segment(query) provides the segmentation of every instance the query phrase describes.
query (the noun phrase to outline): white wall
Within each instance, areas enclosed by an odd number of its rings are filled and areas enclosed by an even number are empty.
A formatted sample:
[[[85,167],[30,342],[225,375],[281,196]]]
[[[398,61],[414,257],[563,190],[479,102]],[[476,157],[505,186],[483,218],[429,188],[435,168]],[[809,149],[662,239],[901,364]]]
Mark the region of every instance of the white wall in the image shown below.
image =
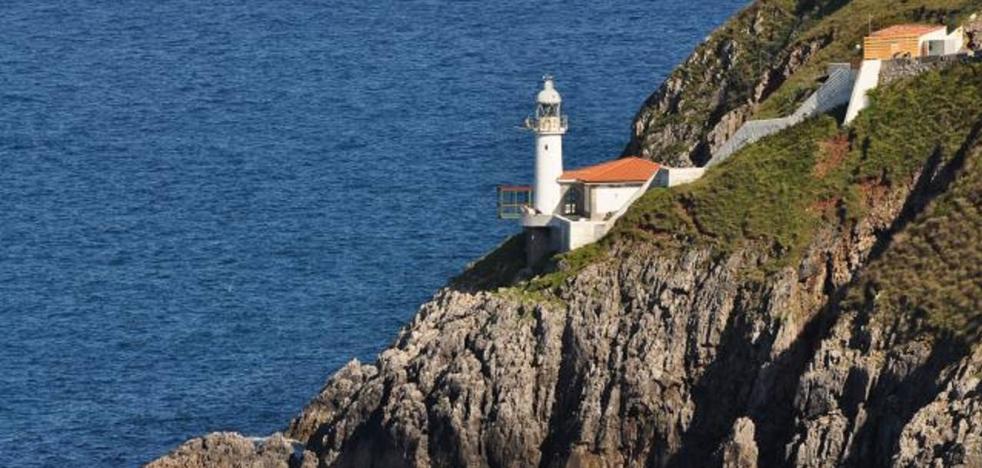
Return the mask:
[[[672,187],[692,182],[702,177],[706,171],[706,167],[684,168],[673,168],[662,166],[659,170],[655,177],[653,186],[658,187]]]
[[[557,180],[563,172],[562,134],[536,134],[536,151],[535,184],[533,194],[533,207],[542,214],[554,214],[561,200],[561,188]]]
[[[946,28],[939,28],[938,30],[921,36],[919,38],[919,46],[923,55],[925,52],[926,42],[933,40],[944,40],[948,39],[948,34]]]
[[[564,251],[570,251],[595,242],[602,238],[606,233],[610,226],[603,222],[580,221],[578,222],[570,222],[564,223],[563,230],[566,234],[566,243]]]
[[[592,218],[601,218],[608,213],[615,212],[621,209],[626,203],[630,201],[636,192],[642,187],[639,183],[638,185],[620,186],[589,186],[589,211]]]
[[[856,118],[861,111],[868,107],[869,103],[869,99],[867,93],[878,86],[880,73],[882,65],[882,61],[878,60],[864,60],[861,67],[852,92],[844,123],[848,125]]]
[[[951,55],[956,54],[964,48],[965,42],[965,35],[964,28],[959,27],[946,37],[945,42],[945,55]]]

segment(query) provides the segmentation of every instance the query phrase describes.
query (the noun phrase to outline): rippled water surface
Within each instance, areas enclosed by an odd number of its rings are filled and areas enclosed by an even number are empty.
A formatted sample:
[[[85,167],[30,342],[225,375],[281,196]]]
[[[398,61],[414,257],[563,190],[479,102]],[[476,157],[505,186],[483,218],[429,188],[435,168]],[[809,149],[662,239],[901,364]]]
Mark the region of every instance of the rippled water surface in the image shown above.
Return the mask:
[[[627,140],[631,118],[645,98],[709,31],[742,6],[745,0],[693,1],[308,1],[104,1],[3,1],[0,23],[0,466],[134,466],[156,457],[190,436],[221,429],[262,435],[281,428],[320,387],[328,374],[353,357],[371,361],[436,288],[517,228],[494,219],[494,185],[503,182],[528,182],[532,171],[532,136],[518,131],[544,71],[556,74],[572,122],[566,145],[568,165],[588,164],[617,155]]]

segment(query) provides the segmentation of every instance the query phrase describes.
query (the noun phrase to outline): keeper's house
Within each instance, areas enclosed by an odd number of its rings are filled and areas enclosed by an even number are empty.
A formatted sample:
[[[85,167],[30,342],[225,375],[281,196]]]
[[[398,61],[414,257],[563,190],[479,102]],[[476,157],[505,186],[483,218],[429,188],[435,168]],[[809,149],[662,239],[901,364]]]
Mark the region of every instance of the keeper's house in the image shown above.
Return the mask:
[[[576,219],[607,220],[627,205],[660,168],[659,164],[636,157],[627,157],[592,166],[564,172],[558,180],[564,195],[561,214]]]
[[[864,39],[864,60],[891,60],[901,58],[916,58],[957,54],[964,46],[964,31],[960,27],[949,34],[945,25],[902,24],[889,27],[875,32]]]
[[[623,158],[579,169],[566,171],[563,167],[563,136],[568,128],[568,120],[562,112],[562,100],[551,77],[547,76],[537,97],[535,116],[527,119],[525,124],[535,135],[535,184],[531,186],[502,185],[498,187],[498,216],[505,219],[520,219],[525,232],[527,263],[533,265],[556,252],[566,252],[597,241],[607,234],[616,221],[651,185],[660,169],[659,164],[636,157]]]

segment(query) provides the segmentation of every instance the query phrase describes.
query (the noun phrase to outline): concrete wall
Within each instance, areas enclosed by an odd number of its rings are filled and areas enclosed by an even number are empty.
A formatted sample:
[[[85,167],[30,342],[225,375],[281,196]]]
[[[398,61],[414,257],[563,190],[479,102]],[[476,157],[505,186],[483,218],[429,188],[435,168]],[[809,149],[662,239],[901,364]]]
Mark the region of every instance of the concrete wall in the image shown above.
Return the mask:
[[[588,211],[592,219],[601,219],[608,214],[619,210],[632,199],[633,195],[641,188],[641,184],[636,185],[614,186],[588,186]]]
[[[525,239],[526,265],[535,265],[560,250],[561,246],[557,244],[561,239],[560,233],[556,229],[549,227],[524,227]]]
[[[551,232],[555,239],[555,251],[560,252],[567,252],[595,242],[602,238],[609,230],[613,223],[602,221],[597,221],[583,220],[573,221],[562,216],[555,216],[551,225]]]
[[[936,40],[948,40],[950,36],[947,32],[947,29],[939,29],[939,30],[922,36],[919,38],[919,42],[921,49],[922,55],[925,51],[927,41]]]
[[[788,116],[783,118],[748,121],[722,146],[716,151],[711,159],[706,165],[707,167],[715,165],[727,159],[738,151],[744,147],[757,141],[767,136],[772,135],[794,124],[794,120]]]
[[[695,168],[671,168],[662,166],[659,170],[652,185],[656,187],[672,187],[692,182],[699,179],[704,175],[706,168],[701,167]]]
[[[791,116],[792,124],[796,124],[810,117],[828,112],[838,107],[849,103],[858,72],[853,70],[850,64],[829,64],[829,76],[825,83],[803,103]]]
[[[919,75],[934,70],[946,68],[961,61],[960,57],[929,57],[924,59],[884,61],[881,68],[879,83],[880,86],[885,86],[898,80]]]
[[[568,234],[566,238],[567,245],[565,246],[567,251],[576,249],[595,242],[604,236],[607,232],[607,228],[606,223],[602,222],[586,221],[581,221],[577,222],[564,223]]]
[[[868,92],[874,89],[878,86],[882,62],[881,60],[864,60],[862,64],[852,92],[850,102],[845,119],[844,124],[848,125],[856,118],[861,111],[868,107],[869,103]]]
[[[965,28],[959,27],[946,37],[945,42],[945,54],[950,55],[959,53],[966,45],[966,39]]]
[[[782,130],[813,116],[827,112],[839,106],[849,103],[857,76],[857,72],[853,71],[849,64],[838,64],[834,63],[829,65],[829,77],[823,85],[805,101],[801,104],[791,116],[781,118],[750,121],[746,123],[722,146],[716,151],[706,167],[715,165],[727,159],[733,154],[747,145],[751,144],[767,136],[775,134]]]

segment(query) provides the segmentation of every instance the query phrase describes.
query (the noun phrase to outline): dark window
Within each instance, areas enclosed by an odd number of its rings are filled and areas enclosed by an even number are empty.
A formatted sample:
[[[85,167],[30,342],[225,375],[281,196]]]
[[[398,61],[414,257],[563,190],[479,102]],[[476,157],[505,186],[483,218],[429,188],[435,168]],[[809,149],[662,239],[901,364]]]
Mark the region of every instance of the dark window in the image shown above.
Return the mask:
[[[583,193],[582,189],[578,186],[574,185],[569,188],[566,192],[564,198],[562,211],[564,215],[579,215],[581,212]]]

